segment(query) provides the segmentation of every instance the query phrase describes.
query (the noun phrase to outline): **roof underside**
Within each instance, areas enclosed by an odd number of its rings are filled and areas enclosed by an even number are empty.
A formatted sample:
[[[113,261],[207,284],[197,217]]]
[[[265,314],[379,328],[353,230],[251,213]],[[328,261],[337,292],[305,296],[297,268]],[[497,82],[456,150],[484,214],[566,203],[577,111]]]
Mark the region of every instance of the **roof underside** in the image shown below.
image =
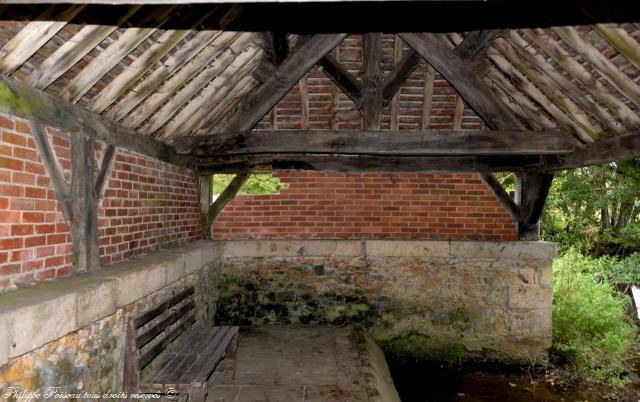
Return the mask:
[[[269,79],[269,72],[280,63],[272,26],[276,26],[285,57],[309,41],[310,32],[301,32],[299,21],[287,27],[282,16],[269,18],[284,5],[265,14],[257,6],[232,4],[153,6],[49,5],[0,7],[0,73],[96,113],[138,134],[171,144],[179,137],[220,133],[242,108],[243,103]],[[559,129],[583,144],[636,132],[640,125],[640,26],[633,12],[583,3],[575,12],[562,14],[581,25],[554,25],[555,20],[492,19],[490,40],[467,60],[475,73],[506,106],[526,130],[539,131]],[[437,130],[446,132],[491,129],[491,122],[483,121],[440,73],[420,57],[382,113],[380,130],[395,132]],[[322,66],[316,65],[260,121],[254,130],[366,130],[357,104],[331,81]],[[414,50],[396,32],[408,31],[390,22],[389,27],[371,26],[384,32],[379,61],[383,79],[395,73],[394,68]],[[332,57],[359,81],[363,81],[363,33],[355,28],[331,53]],[[452,22],[447,32],[442,21],[434,25],[438,38],[452,50],[472,34],[476,22]],[[321,29],[318,22],[311,21],[305,30]],[[417,24],[412,16],[405,27],[412,28]],[[344,15],[335,22],[340,30]],[[379,16],[372,19],[382,24]]]

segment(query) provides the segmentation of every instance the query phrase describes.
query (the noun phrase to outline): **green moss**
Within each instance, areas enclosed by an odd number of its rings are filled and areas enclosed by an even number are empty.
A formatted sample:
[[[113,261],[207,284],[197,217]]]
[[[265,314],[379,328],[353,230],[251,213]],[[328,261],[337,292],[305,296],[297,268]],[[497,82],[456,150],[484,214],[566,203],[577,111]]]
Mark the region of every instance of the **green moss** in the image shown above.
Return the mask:
[[[432,341],[428,336],[417,333],[411,333],[404,336],[390,340],[384,343],[383,347],[387,353],[394,360],[400,363],[406,363],[412,361],[419,361],[428,356],[432,348]]]
[[[447,348],[444,354],[443,359],[445,361],[450,365],[457,363],[460,365],[465,353],[465,348],[463,344],[456,343],[452,345]]]

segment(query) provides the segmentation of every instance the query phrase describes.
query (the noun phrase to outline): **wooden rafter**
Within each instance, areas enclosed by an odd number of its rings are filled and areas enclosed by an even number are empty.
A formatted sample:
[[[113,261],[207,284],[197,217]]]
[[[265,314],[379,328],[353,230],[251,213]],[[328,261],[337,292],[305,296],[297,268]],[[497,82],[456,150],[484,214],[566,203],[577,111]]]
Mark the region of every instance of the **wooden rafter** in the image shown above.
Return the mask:
[[[224,208],[236,195],[242,187],[250,177],[250,174],[237,174],[232,180],[223,191],[210,206],[208,212],[209,222],[209,226]]]
[[[0,111],[11,114],[68,132],[82,131],[86,136],[91,136],[110,145],[123,148],[170,163],[178,165],[188,165],[189,159],[176,154],[174,148],[153,139],[142,136],[106,120],[98,115],[79,106],[58,99],[42,91],[29,86],[16,80],[0,75]]]
[[[132,28],[125,30],[123,34],[103,51],[80,71],[67,85],[59,94],[61,98],[75,103],[101,79],[105,75],[133,50],[151,35],[169,19],[174,9],[173,7],[162,7],[155,8],[138,22],[142,27],[138,28]],[[153,23],[155,27],[143,27],[149,23]]]
[[[226,123],[226,127],[223,131],[247,131],[253,128],[269,111],[295,84],[305,74],[323,57],[339,44],[346,36],[346,34],[319,34],[313,36],[292,53],[276,70],[273,76],[255,91],[250,98],[244,101],[234,116]]]
[[[451,49],[435,34],[423,33],[400,33],[401,38],[417,51],[422,57],[445,77],[464,99],[469,106],[480,116],[491,129],[521,129],[525,127],[502,102],[496,98],[491,89],[474,73],[468,67],[464,60]]]
[[[190,127],[190,133],[196,132],[204,127],[210,127],[218,123],[223,117],[227,115],[236,107],[240,100],[247,96],[248,92],[257,86],[258,83],[250,76],[246,76],[234,86],[227,91],[224,91],[224,99],[218,102],[218,104],[207,112],[201,120],[194,125]],[[257,58],[253,61],[257,63]]]
[[[402,85],[417,67],[420,61],[420,56],[414,49],[410,49],[406,52],[402,52],[402,44],[399,43],[400,55],[403,55],[397,62],[393,69],[389,73],[386,77],[383,83],[382,95],[383,99],[383,104],[386,106],[400,89]]]
[[[361,108],[362,100],[362,85],[358,79],[341,65],[333,55],[327,55],[321,59],[319,64],[324,72],[340,90],[344,93],[353,101],[357,108]]]
[[[52,6],[48,8],[36,18],[36,21],[31,21],[16,34],[0,51],[0,73],[7,74],[13,73],[17,69],[34,54],[66,25],[68,21],[75,17],[85,6],[83,5],[73,5],[61,10],[61,6]]]
[[[393,135],[376,130],[362,131],[348,131],[288,130],[279,132],[259,130],[248,133],[237,132],[220,133],[175,139],[174,145],[179,152],[210,156],[240,155],[270,153],[297,153],[368,155],[538,155],[551,154],[555,155],[573,152],[580,147],[579,142],[562,132],[557,130],[542,132],[518,131],[509,131],[441,132],[435,131],[423,133],[414,131],[406,131]]]
[[[274,66],[280,65],[286,58],[289,52],[289,47],[287,35],[285,32],[270,31],[262,33],[263,48],[267,57]]]

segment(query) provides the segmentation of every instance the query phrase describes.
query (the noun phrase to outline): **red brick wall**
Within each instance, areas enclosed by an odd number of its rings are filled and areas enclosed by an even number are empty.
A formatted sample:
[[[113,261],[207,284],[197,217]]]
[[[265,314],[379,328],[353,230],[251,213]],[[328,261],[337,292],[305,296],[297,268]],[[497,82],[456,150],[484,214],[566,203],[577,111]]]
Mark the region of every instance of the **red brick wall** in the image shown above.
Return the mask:
[[[293,171],[283,171],[274,174],[290,186],[276,195],[238,196],[227,206],[214,223],[212,236],[216,239],[284,238],[389,238],[517,240],[516,224],[478,175],[466,173],[446,174],[335,174]]]
[[[71,274],[72,250],[69,229],[60,211],[53,186],[39,158],[35,144],[28,127],[23,120],[0,114],[0,292],[17,285],[65,276]],[[163,247],[197,240],[200,236],[199,212],[196,177],[193,172],[118,149],[105,190],[99,217],[101,263],[108,264],[125,259],[132,255]],[[68,180],[70,173],[70,153],[68,136],[48,128],[50,140],[59,163]]]

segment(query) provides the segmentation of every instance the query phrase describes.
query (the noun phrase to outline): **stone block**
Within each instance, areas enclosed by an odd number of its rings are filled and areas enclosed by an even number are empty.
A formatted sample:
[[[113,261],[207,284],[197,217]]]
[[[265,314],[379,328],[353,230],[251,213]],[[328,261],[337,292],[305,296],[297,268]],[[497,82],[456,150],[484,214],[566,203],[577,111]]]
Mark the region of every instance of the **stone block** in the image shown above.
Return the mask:
[[[11,305],[9,312],[10,320],[10,339],[9,358],[15,357],[40,347],[51,341],[59,338],[77,329],[76,314],[77,308],[75,292],[69,292],[50,290],[42,290],[37,287],[16,291],[15,300],[9,300],[4,306]]]
[[[542,308],[540,309],[536,309],[531,311],[531,330],[530,335],[536,337],[547,339],[547,338],[551,339],[552,333],[552,308]]]
[[[248,241],[225,241],[223,244],[223,257],[228,258],[251,257],[289,257],[304,256],[311,257],[315,256],[334,257],[351,257],[360,255],[360,242],[356,240],[250,240]]]
[[[450,256],[450,246],[449,241],[413,241],[391,240],[366,240],[366,253],[368,257],[446,257]]]
[[[556,244],[547,242],[522,241],[506,242],[476,241],[450,241],[452,257],[489,259],[524,259],[529,260],[533,259],[552,260],[556,254]]]
[[[10,324],[11,326],[10,315],[7,313],[0,313],[0,368],[8,362],[10,345]]]
[[[509,288],[509,295],[508,308],[529,308],[534,309],[547,308],[551,308],[552,302],[552,289],[549,287],[544,288],[536,285],[511,285]]]
[[[539,285],[545,287],[552,285],[552,261],[549,261],[542,264],[540,264],[535,268],[536,276],[536,280]]]
[[[181,249],[185,264],[185,273],[186,275],[190,274],[199,270],[203,267],[202,256],[202,248],[193,246],[185,248],[183,252]]]
[[[202,260],[203,266],[213,263],[218,260],[222,257],[222,242],[218,241],[200,241],[196,243],[201,247],[202,251]]]
[[[116,280],[115,289],[117,306],[122,307],[142,298],[163,287],[167,284],[166,266],[162,264],[158,265],[153,265],[145,264],[142,259],[138,261],[121,263],[108,268],[103,269],[100,275],[106,278],[110,278]]]

